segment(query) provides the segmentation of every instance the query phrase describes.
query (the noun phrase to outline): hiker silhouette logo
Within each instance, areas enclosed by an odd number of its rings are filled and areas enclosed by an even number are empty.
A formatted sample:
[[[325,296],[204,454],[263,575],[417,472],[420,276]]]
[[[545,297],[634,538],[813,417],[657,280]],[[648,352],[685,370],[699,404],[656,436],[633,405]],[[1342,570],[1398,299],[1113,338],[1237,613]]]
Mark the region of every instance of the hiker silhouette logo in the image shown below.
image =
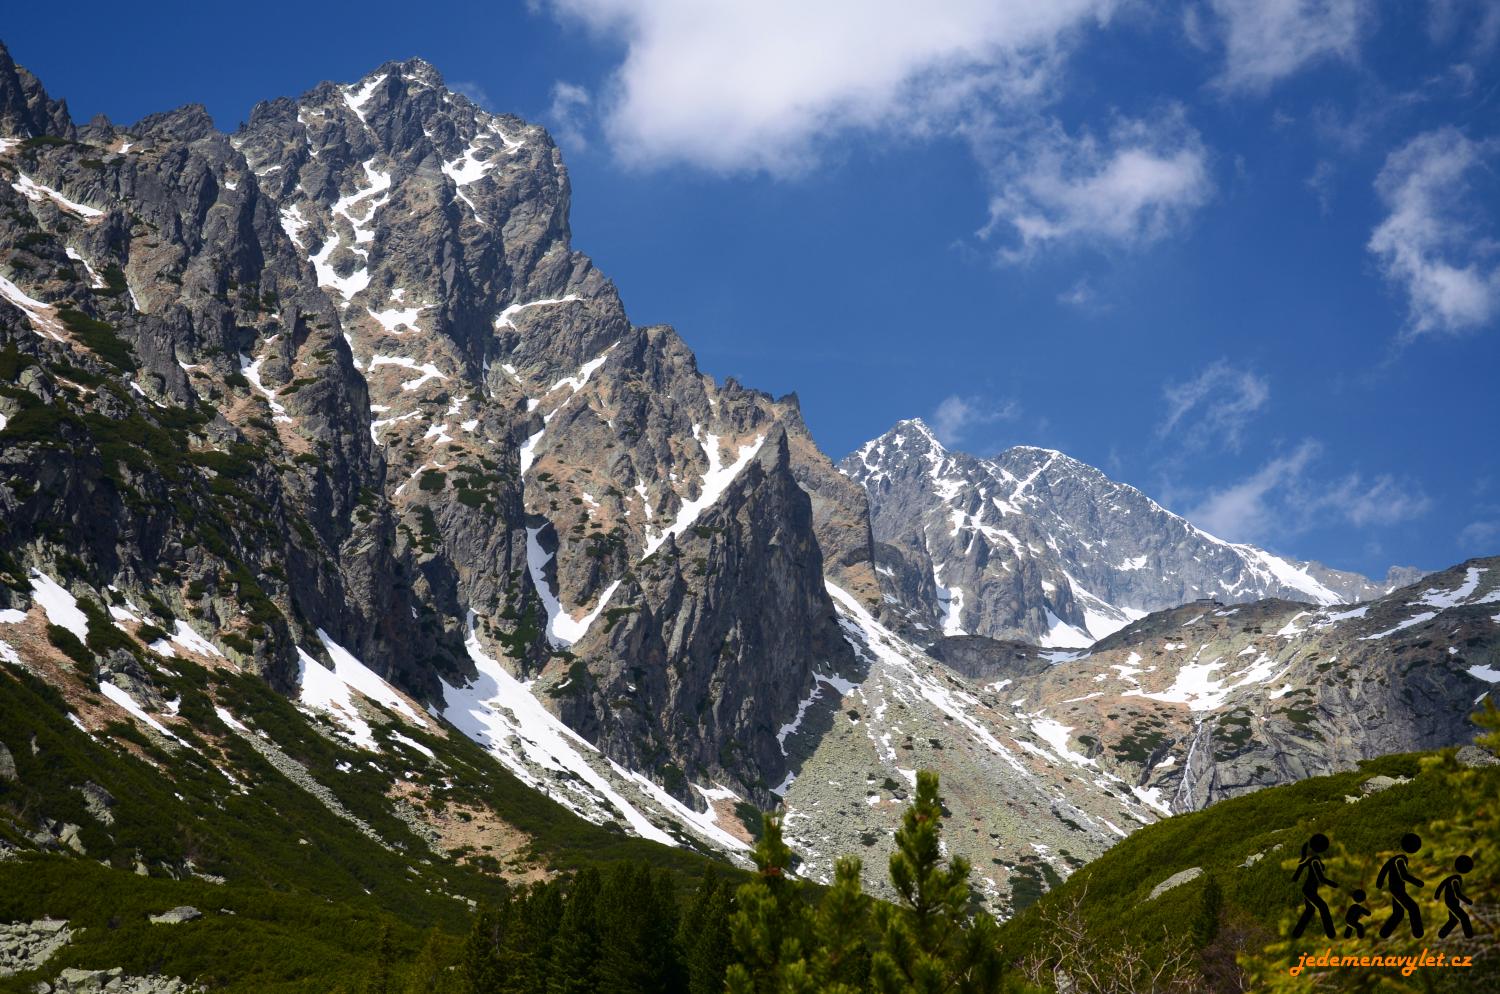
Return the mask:
[[[1322,886],[1338,888],[1337,884],[1327,878],[1321,857],[1329,848],[1329,839],[1325,834],[1317,833],[1302,847],[1301,860],[1293,877],[1294,881],[1306,871],[1302,886],[1304,901],[1304,912],[1291,933],[1293,937],[1300,937],[1316,912],[1320,918],[1324,934],[1331,939],[1336,937],[1330,911],[1319,892]]]
[[[1449,912],[1449,919],[1439,930],[1438,936],[1443,939],[1450,933],[1455,925],[1461,925],[1465,938],[1472,938],[1474,934],[1472,923],[1462,904],[1473,904],[1471,900],[1462,891],[1462,875],[1472,870],[1474,865],[1471,856],[1461,855],[1454,862],[1455,873],[1442,881],[1437,888],[1436,897],[1444,903]]]
[[[1366,933],[1361,919],[1371,914],[1370,909],[1363,904],[1366,898],[1365,890],[1356,888],[1350,894],[1351,904],[1346,912],[1345,921],[1344,938],[1356,937],[1362,939]]]
[[[1407,833],[1400,841],[1401,852],[1387,859],[1379,873],[1376,883],[1377,888],[1384,887],[1389,893],[1392,904],[1392,913],[1380,930],[1380,938],[1387,938],[1392,935],[1405,917],[1409,920],[1409,927],[1413,937],[1420,938],[1424,932],[1419,906],[1406,891],[1407,883],[1420,888],[1424,882],[1410,873],[1408,856],[1417,854],[1421,848],[1421,839],[1414,833]]]
[[[1422,839],[1410,831],[1400,838],[1397,851],[1379,854],[1385,857],[1375,881],[1375,890],[1384,894],[1390,910],[1377,934],[1379,939],[1388,939],[1404,925],[1414,939],[1424,937],[1423,913],[1419,901],[1426,885],[1414,872],[1413,861],[1432,866],[1437,860],[1422,857]],[[1335,939],[1335,926],[1329,905],[1322,895],[1323,888],[1343,889],[1329,877],[1324,861],[1331,845],[1329,837],[1317,832],[1303,846],[1292,880],[1300,883],[1303,911],[1291,932],[1291,938],[1301,937],[1316,916],[1326,937]],[[1472,855],[1458,855],[1452,862],[1452,871],[1432,891],[1432,898],[1447,911],[1447,919],[1437,932],[1440,940],[1459,928],[1465,937],[1473,938],[1473,924],[1465,907],[1474,903],[1463,889],[1464,877],[1475,868]],[[1356,886],[1348,891],[1349,900],[1344,915],[1343,939],[1366,939],[1365,919],[1373,915],[1365,890]]]

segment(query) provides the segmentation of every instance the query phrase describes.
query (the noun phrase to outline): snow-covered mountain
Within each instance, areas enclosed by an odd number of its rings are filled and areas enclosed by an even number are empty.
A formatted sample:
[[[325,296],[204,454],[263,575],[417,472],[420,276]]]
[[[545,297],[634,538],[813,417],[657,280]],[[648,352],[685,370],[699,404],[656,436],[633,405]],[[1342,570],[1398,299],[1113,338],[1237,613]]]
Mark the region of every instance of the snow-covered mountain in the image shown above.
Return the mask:
[[[1309,562],[1295,562],[1250,545],[1223,542],[1167,510],[1133,487],[1115,482],[1096,469],[1055,450],[1017,445],[988,460],[946,449],[920,419],[904,420],[842,461],[840,470],[863,485],[869,497],[880,573],[888,607],[920,632],[1027,640],[1049,647],[1083,647],[1150,613],[1205,597],[1235,603],[1273,597],[1325,605],[1372,599],[1420,576],[1419,570],[1395,569],[1384,584]]]

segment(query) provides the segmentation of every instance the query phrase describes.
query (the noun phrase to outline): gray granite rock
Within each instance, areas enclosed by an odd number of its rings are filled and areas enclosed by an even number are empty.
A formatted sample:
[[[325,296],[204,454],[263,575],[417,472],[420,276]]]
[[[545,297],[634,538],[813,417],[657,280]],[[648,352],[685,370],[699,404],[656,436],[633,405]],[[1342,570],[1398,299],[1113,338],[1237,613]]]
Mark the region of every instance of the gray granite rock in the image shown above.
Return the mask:
[[[1204,598],[1206,607],[1272,597],[1327,603],[1367,600],[1420,577],[1420,571],[1394,570],[1384,585],[1313,563],[1292,563],[1250,546],[1229,544],[1206,534],[1128,485],[1117,483],[1094,468],[1053,450],[1019,445],[986,460],[946,448],[922,421],[909,419],[842,460],[839,468],[868,492],[885,585],[899,615],[918,632],[977,635],[1060,646],[1085,646],[1146,614]]]
[[[42,919],[34,921],[0,924],[0,977],[36,969],[42,965],[71,940],[73,933],[65,920]]]
[[[1196,879],[1202,875],[1203,871],[1201,867],[1192,867],[1171,875],[1154,886],[1148,896],[1147,900],[1154,900],[1167,891]]]

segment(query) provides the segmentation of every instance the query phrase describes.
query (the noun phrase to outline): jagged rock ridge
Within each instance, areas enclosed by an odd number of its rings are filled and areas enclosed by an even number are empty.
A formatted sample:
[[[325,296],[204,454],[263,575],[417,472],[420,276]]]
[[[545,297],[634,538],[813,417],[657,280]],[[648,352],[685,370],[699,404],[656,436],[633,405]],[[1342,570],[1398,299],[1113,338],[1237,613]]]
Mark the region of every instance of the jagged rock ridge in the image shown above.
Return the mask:
[[[1054,450],[1017,445],[988,460],[945,448],[921,420],[905,420],[844,459],[839,468],[868,491],[884,589],[895,611],[919,631],[951,636],[963,634],[1032,641],[1045,646],[1082,647],[1149,613],[1206,597],[1237,603],[1275,596],[1323,605],[1371,599],[1421,576],[1418,570],[1395,569],[1384,584],[1312,563],[1293,562],[1252,546],[1223,542],[1163,508],[1134,488],[1111,480],[1097,470]]]
[[[622,784],[690,820],[705,809],[704,785],[763,806],[786,771],[774,734],[822,672],[852,659],[824,587],[825,567],[869,606],[878,603],[863,494],[815,448],[790,396],[778,399],[700,374],[690,351],[670,328],[632,326],[611,283],[569,245],[567,171],[543,129],[475,108],[420,59],[388,64],[359,82],[258,105],[239,134],[222,136],[198,106],[153,116],[126,128],[99,119],[80,130],[7,55],[0,81],[12,136],[0,140],[8,272],[1,322],[11,354],[0,414],[12,484],[5,492],[8,598],[24,612],[39,576],[91,604],[122,592],[148,627],[186,630],[289,692],[306,693],[312,664],[349,659],[399,683],[461,723],[509,729],[492,747],[520,773],[602,819],[620,818]],[[519,712],[585,737],[590,746],[568,760],[530,747]],[[159,703],[139,656],[123,650],[101,664],[152,707]],[[474,698],[488,662],[529,683],[512,700]],[[605,779],[579,793],[580,762]]]

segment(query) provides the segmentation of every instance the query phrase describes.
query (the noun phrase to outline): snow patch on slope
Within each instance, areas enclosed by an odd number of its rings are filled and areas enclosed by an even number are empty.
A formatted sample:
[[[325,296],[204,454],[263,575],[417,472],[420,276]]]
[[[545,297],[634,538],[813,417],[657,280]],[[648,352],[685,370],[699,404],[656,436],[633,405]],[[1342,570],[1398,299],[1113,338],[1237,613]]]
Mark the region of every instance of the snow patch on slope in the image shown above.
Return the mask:
[[[482,649],[471,616],[467,650],[478,674],[474,681],[463,689],[444,682],[444,718],[485,748],[521,780],[587,817],[602,807],[606,813],[620,815],[638,835],[666,845],[677,845],[673,838],[650,822],[597,771],[580,750],[598,751],[544,707],[530,692],[530,684],[518,681]],[[563,775],[557,779],[539,770]]]
[[[374,752],[380,751],[370,725],[359,713],[351,692],[355,692],[398,713],[409,722],[420,727],[428,727],[427,722],[384,680],[332,639],[320,627],[316,634],[335,665],[331,671],[298,646],[300,702],[309,708],[330,714],[343,728],[343,733],[355,746]]]
[[[653,535],[648,526],[642,559],[649,557],[671,536],[680,535],[689,528],[703,511],[718,501],[733,480],[759,451],[765,439],[765,435],[759,435],[753,442],[741,447],[736,461],[728,466],[722,465],[718,435],[711,433],[701,433],[701,425],[694,424],[693,437],[698,441],[710,465],[702,479],[699,497],[692,500],[684,500],[673,523],[660,533]]]
[[[546,577],[546,566],[554,559],[554,554],[543,549],[538,539],[543,527],[526,527],[528,569],[547,616],[546,634],[553,645],[559,647],[571,646],[584,636],[607,604],[620,583],[617,579],[604,590],[593,609],[580,619],[576,619],[565,610]]]
[[[67,629],[81,641],[86,641],[88,634],[88,623],[74,596],[49,576],[33,570],[30,579],[34,599],[43,607],[50,624]]]

